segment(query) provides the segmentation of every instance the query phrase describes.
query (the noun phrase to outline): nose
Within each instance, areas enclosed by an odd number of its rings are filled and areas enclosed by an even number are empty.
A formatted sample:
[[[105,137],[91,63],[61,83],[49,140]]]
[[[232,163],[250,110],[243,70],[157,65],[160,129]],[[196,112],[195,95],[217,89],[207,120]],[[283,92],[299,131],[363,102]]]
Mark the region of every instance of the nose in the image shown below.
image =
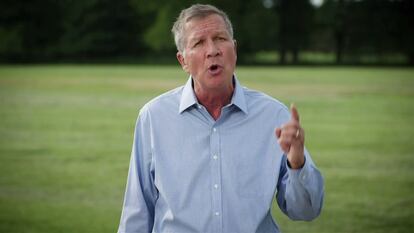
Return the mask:
[[[215,57],[221,54],[221,51],[218,45],[211,40],[209,40],[207,48],[207,57]]]

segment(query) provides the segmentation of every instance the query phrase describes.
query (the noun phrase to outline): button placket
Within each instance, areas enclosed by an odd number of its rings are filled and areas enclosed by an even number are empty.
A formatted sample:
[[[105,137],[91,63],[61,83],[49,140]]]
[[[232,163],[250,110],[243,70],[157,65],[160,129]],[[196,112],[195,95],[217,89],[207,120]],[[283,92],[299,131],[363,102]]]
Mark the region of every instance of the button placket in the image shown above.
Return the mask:
[[[214,218],[213,223],[214,221],[214,232],[222,232],[222,219],[221,215],[222,209],[222,196],[220,188],[221,186],[221,162],[219,158],[220,148],[220,136],[219,129],[215,126],[211,127],[210,144],[210,148],[212,159],[211,169],[212,175],[211,173],[212,181],[211,179],[212,185],[212,204],[213,210],[212,208]]]

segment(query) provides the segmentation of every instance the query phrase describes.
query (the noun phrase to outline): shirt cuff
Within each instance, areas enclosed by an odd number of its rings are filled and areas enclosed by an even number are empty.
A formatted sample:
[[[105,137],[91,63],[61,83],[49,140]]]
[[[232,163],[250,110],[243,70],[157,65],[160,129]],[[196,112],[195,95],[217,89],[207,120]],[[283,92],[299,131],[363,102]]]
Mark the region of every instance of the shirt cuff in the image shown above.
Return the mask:
[[[287,158],[286,161],[286,165],[288,172],[289,177],[294,180],[299,180],[302,184],[306,183],[306,181],[309,176],[310,170],[311,172],[310,162],[307,161],[306,157],[305,155],[305,160],[303,165],[302,168],[297,169],[293,169],[289,166]]]

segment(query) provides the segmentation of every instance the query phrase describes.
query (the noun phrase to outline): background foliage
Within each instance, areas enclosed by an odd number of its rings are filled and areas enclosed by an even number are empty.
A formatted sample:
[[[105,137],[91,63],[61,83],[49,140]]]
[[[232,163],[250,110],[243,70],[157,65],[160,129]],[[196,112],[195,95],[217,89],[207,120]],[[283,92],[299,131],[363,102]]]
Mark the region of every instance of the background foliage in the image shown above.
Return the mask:
[[[197,1],[189,0],[179,1],[157,0],[121,0],[117,1],[103,0],[86,0],[82,1],[68,0],[2,0],[0,4],[0,62],[117,61],[158,62],[174,58],[175,48],[170,31],[171,26],[181,10],[196,2],[214,4],[228,13],[234,25],[235,34],[239,47],[239,59],[241,63],[319,63],[323,61],[316,59],[305,59],[301,56],[302,52],[321,54],[333,54],[334,59],[324,60],[329,63],[414,64],[414,7],[414,2],[409,0],[324,0],[321,6],[316,7],[307,0],[208,0]],[[264,52],[277,55],[271,60],[257,60],[257,52]]]

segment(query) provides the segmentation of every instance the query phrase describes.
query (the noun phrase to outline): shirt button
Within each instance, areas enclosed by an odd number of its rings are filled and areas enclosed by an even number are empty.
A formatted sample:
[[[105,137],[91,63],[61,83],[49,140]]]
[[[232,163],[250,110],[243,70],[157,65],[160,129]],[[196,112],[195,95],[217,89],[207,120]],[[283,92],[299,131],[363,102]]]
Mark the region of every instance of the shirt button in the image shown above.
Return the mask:
[[[197,106],[200,110],[202,107],[201,105],[197,105]]]
[[[213,132],[216,132],[218,130],[215,128],[213,128]]]
[[[217,154],[216,156],[215,154],[213,157],[214,160],[217,160],[218,158]]]
[[[218,184],[214,184],[214,188],[217,189],[218,189]]]
[[[215,215],[218,216],[221,214],[219,212],[215,212]]]

